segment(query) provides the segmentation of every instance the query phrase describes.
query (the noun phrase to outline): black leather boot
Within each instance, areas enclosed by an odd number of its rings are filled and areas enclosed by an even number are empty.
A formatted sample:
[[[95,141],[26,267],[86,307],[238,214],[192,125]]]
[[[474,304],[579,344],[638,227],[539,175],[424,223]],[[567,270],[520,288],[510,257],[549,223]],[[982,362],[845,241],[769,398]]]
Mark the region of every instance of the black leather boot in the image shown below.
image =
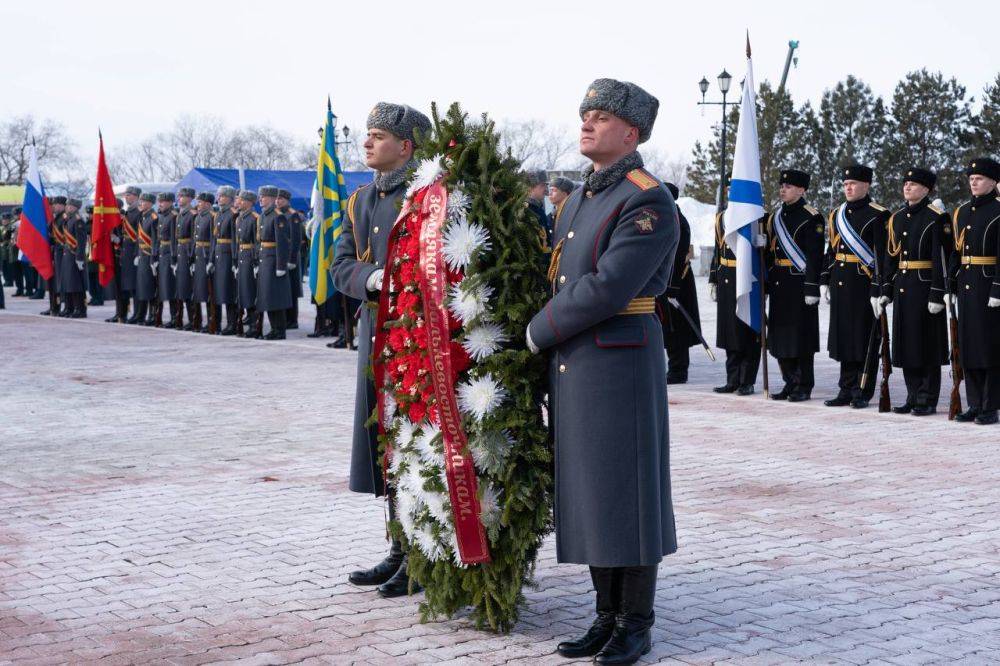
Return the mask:
[[[653,601],[655,594],[657,565],[647,566],[624,567],[622,577],[622,603],[611,638],[604,647],[595,657],[595,662],[599,664],[633,664],[651,650],[651,639],[650,630],[654,622]]]
[[[400,542],[394,539],[391,543],[388,555],[380,562],[370,569],[364,570],[358,570],[350,573],[348,579],[352,584],[370,586],[381,585],[394,576],[402,564],[404,557]]]
[[[591,566],[590,571],[595,590],[597,616],[590,628],[582,637],[573,640],[561,642],[557,647],[558,654],[567,658],[576,658],[593,656],[600,652],[611,638],[615,624],[616,615],[620,606],[621,582],[622,568],[595,567]]]
[[[408,595],[410,586],[410,579],[408,575],[408,557],[404,555],[400,566],[390,579],[377,587],[377,593],[384,598],[393,598]],[[423,589],[415,580],[413,583],[413,595],[419,592]]]

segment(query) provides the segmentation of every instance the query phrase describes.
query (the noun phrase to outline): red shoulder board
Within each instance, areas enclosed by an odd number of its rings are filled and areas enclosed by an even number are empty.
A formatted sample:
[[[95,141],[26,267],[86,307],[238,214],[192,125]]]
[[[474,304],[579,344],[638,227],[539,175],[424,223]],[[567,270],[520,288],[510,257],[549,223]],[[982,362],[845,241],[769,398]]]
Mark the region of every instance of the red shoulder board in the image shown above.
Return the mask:
[[[660,182],[643,169],[640,168],[630,171],[626,176],[628,180],[641,190],[645,191],[657,187]]]

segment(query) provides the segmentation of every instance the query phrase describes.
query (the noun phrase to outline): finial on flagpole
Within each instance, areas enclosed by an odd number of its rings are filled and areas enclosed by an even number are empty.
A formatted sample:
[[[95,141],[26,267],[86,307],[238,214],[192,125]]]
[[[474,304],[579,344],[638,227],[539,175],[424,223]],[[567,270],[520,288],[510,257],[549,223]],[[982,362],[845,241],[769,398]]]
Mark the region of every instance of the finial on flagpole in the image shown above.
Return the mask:
[[[748,59],[751,58],[751,48],[749,38],[749,31],[747,28],[746,35],[746,55]]]
[[[328,95],[328,111],[332,112],[332,107],[331,98],[329,94]]]

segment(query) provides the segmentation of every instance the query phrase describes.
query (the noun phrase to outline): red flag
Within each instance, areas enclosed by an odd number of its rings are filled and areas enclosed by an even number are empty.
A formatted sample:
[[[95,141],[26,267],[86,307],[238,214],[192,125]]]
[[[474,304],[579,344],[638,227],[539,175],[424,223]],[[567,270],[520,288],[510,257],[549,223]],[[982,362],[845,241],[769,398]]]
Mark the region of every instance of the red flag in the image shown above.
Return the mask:
[[[121,225],[121,218],[109,173],[106,164],[102,137],[99,132],[100,147],[95,190],[92,225],[92,240],[91,259],[99,265],[99,281],[102,286],[107,286],[115,276],[114,259],[111,237],[112,231]]]

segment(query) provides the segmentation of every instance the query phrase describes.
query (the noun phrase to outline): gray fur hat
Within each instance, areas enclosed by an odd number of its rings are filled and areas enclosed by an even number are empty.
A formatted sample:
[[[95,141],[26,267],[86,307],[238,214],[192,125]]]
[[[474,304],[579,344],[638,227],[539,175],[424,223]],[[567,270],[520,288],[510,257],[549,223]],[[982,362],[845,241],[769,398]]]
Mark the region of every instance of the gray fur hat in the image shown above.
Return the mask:
[[[82,206],[82,203],[80,199],[74,198],[67,198],[66,203],[67,206],[71,206],[79,210]]]
[[[637,127],[639,131],[639,144],[647,141],[650,137],[657,114],[659,103],[657,99],[634,83],[602,78],[594,81],[589,87],[579,109],[581,117],[589,111],[596,109],[608,112]]]
[[[235,187],[229,186],[221,186],[217,189],[216,196],[219,197],[224,197],[235,198],[237,195],[237,191]]]
[[[215,204],[215,197],[212,193],[208,192],[201,192],[196,197],[198,201],[202,201],[211,204]]]
[[[401,139],[408,140],[416,144],[417,140],[414,134],[414,130],[418,130],[421,136],[425,137],[430,133],[431,123],[427,116],[407,105],[384,102],[380,102],[370,111],[367,121],[367,129],[381,129],[392,133]]]
[[[292,197],[291,193],[288,189],[280,188],[279,187],[277,196],[280,198],[283,198],[290,201]]]
[[[542,170],[527,170],[522,173],[529,187],[534,187],[541,184],[546,184],[548,179],[546,171]]]
[[[239,190],[238,198],[245,200],[249,202],[257,202],[257,194],[250,190]]]
[[[258,190],[258,195],[261,197],[277,197],[279,192],[278,188],[275,186],[264,185],[266,186],[261,186]]]
[[[170,192],[165,192],[157,194],[157,202],[174,202],[175,198],[174,193]]]
[[[177,194],[180,198],[185,196],[193,199],[196,195],[196,189],[189,187],[183,187],[179,189]]]
[[[563,177],[556,177],[549,181],[549,186],[554,187],[568,194],[574,190],[576,186],[570,179]]]
[[[156,199],[156,194],[149,192],[147,193],[141,193],[139,196],[139,200],[151,203],[155,203]]]
[[[134,186],[128,186],[125,191],[125,194],[129,194],[137,196],[141,196],[142,192],[141,188]]]

